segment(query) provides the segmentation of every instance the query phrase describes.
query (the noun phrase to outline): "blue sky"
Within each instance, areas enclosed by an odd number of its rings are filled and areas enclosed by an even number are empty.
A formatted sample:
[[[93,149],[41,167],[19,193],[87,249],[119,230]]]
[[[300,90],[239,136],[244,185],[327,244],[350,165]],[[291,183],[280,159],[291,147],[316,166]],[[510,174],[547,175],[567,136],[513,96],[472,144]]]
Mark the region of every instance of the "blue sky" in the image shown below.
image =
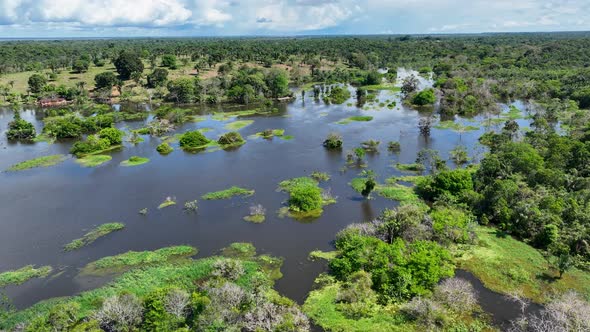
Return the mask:
[[[0,38],[41,37],[208,36],[239,35],[361,34],[455,33],[499,32],[518,31],[571,31],[590,30],[590,0],[373,0],[361,1],[339,0],[105,0],[0,0]]]

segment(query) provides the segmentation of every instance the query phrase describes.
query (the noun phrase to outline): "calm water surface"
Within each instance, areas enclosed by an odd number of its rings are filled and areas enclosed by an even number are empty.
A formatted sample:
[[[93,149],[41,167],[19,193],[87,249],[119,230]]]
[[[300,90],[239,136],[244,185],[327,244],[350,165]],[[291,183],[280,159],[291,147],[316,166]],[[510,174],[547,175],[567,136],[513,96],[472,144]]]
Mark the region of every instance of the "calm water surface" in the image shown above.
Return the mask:
[[[484,150],[476,140],[486,129],[497,129],[501,126],[462,133],[432,128],[431,138],[420,137],[417,125],[420,118],[427,115],[401,106],[398,95],[389,91],[380,91],[379,101],[399,100],[396,109],[361,110],[353,99],[342,105],[329,105],[313,100],[311,92],[304,99],[299,92],[295,101],[280,106],[278,115],[245,117],[255,122],[239,131],[245,137],[269,128],[285,130],[285,134],[295,136],[292,140],[251,139],[237,150],[193,154],[182,152],[174,142],[175,152],[163,157],[154,150],[161,139],[144,136],[145,141],[134,146],[127,142],[122,150],[112,152],[112,161],[95,168],[83,168],[71,158],[56,166],[17,172],[0,172],[0,271],[16,269],[29,264],[54,266],[54,274],[46,279],[36,279],[19,286],[10,286],[5,290],[17,307],[21,308],[51,297],[70,295],[105,284],[109,278],[78,277],[79,269],[92,260],[130,250],[152,250],[170,245],[187,244],[199,248],[198,258],[211,255],[233,242],[252,242],[260,252],[284,258],[283,277],[276,284],[281,293],[302,303],[316,276],[326,269],[324,263],[307,261],[308,252],[316,249],[331,250],[335,234],[350,223],[372,220],[385,208],[397,206],[396,202],[376,196],[371,200],[364,200],[347,184],[362,170],[352,169],[342,172],[346,152],[369,138],[382,141],[379,153],[367,156],[368,167],[376,171],[380,182],[391,176],[406,174],[391,167],[397,163],[413,163],[419,150],[426,148],[438,150],[443,158],[449,158],[449,151],[458,145],[464,145],[477,162]],[[284,204],[288,195],[276,192],[277,184],[284,179],[308,175],[315,170],[330,173],[333,179],[321,185],[338,197],[338,203],[326,207],[323,216],[310,222],[301,222],[288,218],[280,219],[276,213]],[[24,144],[7,142],[4,132],[13,115],[13,109],[1,109],[0,114],[0,169],[4,170],[18,162],[41,156],[68,152],[72,142]],[[100,224],[114,221],[126,223],[126,228],[77,251],[63,253],[62,246]],[[204,193],[224,189],[234,185],[256,190],[252,197],[215,201],[200,200]],[[222,127],[227,123],[208,119],[202,122],[184,124],[177,132],[212,127],[205,135],[212,139],[227,131]],[[242,221],[252,204],[262,204],[267,210],[267,220],[260,225]],[[322,146],[323,139],[334,130],[344,136],[343,152],[326,151]],[[23,109],[23,118],[34,123],[39,133],[42,128],[42,111]],[[118,163],[134,155],[149,157],[151,162],[137,167],[121,167]],[[342,125],[335,122],[353,115],[371,115],[375,120]],[[196,214],[188,214],[182,211],[183,202],[199,198],[199,210]],[[168,196],[176,197],[178,205],[160,210],[156,207]],[[402,149],[398,154],[388,153],[386,146],[388,141],[400,141]],[[143,127],[147,121],[116,124],[123,129]],[[456,119],[470,125],[482,120],[484,115],[473,119]],[[142,208],[150,209],[146,217],[137,213]],[[527,126],[527,120],[518,120],[522,126]],[[421,79],[423,87],[430,82]]]

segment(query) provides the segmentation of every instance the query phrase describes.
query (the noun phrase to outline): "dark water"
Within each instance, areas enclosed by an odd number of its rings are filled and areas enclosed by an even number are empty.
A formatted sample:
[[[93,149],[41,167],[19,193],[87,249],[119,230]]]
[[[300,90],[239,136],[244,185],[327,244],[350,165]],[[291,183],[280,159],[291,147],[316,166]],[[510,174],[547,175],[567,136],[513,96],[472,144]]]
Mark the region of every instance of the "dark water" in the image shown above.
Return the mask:
[[[482,309],[490,314],[494,324],[505,328],[508,327],[510,321],[514,320],[523,314],[520,305],[517,303],[508,299],[505,295],[492,291],[486,288],[479,279],[469,272],[464,270],[456,270],[455,276],[469,281],[473,286],[477,293],[478,301]],[[540,304],[530,303],[526,308],[524,312],[525,315],[537,314],[542,308]]]
[[[307,261],[308,252],[316,249],[332,250],[331,242],[338,231],[351,223],[372,220],[386,207],[395,207],[397,203],[377,196],[371,200],[363,200],[347,183],[359,173],[361,169],[340,170],[345,164],[345,153],[369,138],[382,141],[380,153],[367,156],[368,167],[376,171],[381,181],[390,176],[405,174],[392,167],[396,162],[413,163],[419,150],[423,148],[437,149],[445,160],[456,145],[464,145],[477,162],[484,150],[476,140],[486,129],[461,133],[445,130],[432,129],[431,137],[427,139],[419,135],[417,123],[424,114],[403,107],[366,111],[345,104],[328,106],[313,100],[309,92],[304,100],[298,92],[296,101],[280,107],[279,115],[246,117],[256,122],[240,130],[244,137],[269,128],[284,128],[286,135],[294,135],[294,140],[274,140],[253,139],[237,150],[194,154],[185,153],[174,143],[175,151],[167,156],[160,156],[155,149],[161,139],[144,136],[145,141],[135,146],[126,143],[123,150],[111,152],[113,160],[97,168],[83,168],[71,158],[56,166],[17,172],[0,172],[0,271],[15,269],[29,264],[53,266],[55,273],[48,278],[32,280],[22,285],[6,288],[7,294],[21,308],[51,297],[70,295],[102,285],[108,280],[77,277],[79,268],[96,259],[130,250],[151,250],[171,245],[188,244],[199,248],[198,257],[210,256],[234,241],[252,242],[260,252],[284,258],[283,277],[277,283],[278,291],[302,303],[316,276],[325,269],[325,264]],[[333,179],[321,185],[338,197],[338,203],[326,207],[323,215],[312,222],[299,222],[290,218],[280,219],[275,212],[282,207],[288,196],[276,192],[277,184],[284,179],[308,175],[315,170],[328,172]],[[11,109],[0,110],[0,169],[4,170],[17,162],[46,155],[68,152],[72,142],[25,144],[6,142],[4,131],[14,115]],[[80,250],[64,253],[62,246],[99,224],[113,221],[124,222],[126,227]],[[234,185],[254,189],[257,193],[252,197],[217,201],[200,201],[201,194],[227,188]],[[223,127],[225,123],[209,119],[199,123],[186,123],[177,132],[207,127],[214,129],[205,135],[214,138],[226,131]],[[339,131],[344,137],[343,152],[327,152],[322,146],[323,139],[332,131]],[[248,213],[250,204],[262,204],[267,210],[267,220],[262,224],[252,224],[241,220]],[[23,118],[33,122],[40,133],[42,126],[42,112],[25,108],[22,112]],[[135,167],[121,167],[118,163],[134,155],[149,157],[150,163]],[[360,114],[373,116],[375,120],[341,125],[334,123],[346,117]],[[182,211],[183,202],[199,198],[199,208],[197,214],[188,214]],[[178,205],[160,210],[156,207],[168,196],[176,197]],[[387,141],[400,141],[402,149],[398,154],[387,153]],[[378,94],[381,101],[399,99],[393,92],[383,91]],[[145,126],[146,121],[117,124],[122,129]],[[150,210],[146,217],[137,213],[142,207]],[[480,121],[480,117],[460,122]]]

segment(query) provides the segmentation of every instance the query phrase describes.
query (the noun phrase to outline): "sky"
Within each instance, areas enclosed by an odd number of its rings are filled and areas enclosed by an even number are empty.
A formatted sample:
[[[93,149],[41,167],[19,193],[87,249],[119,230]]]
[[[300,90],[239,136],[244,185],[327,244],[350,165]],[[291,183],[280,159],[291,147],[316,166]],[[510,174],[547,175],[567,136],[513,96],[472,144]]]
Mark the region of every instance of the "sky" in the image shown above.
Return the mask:
[[[0,0],[0,38],[90,37],[179,36],[233,36],[270,35],[275,36],[357,34],[415,34],[548,31],[590,31],[590,0],[371,0],[361,1],[339,0],[87,0]]]

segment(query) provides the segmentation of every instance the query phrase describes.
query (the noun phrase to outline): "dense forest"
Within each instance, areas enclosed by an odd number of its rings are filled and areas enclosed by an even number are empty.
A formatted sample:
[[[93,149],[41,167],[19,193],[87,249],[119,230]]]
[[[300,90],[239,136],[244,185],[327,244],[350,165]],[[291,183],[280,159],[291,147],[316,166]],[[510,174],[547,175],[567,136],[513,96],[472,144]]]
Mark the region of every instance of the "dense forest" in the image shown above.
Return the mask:
[[[225,125],[226,132],[213,139],[200,129],[174,133],[186,124],[209,120],[279,116],[279,108],[312,95],[314,103],[327,107],[343,105],[361,110],[368,104],[378,104],[381,112],[401,112],[400,106],[420,114],[416,136],[427,143],[435,125],[490,114],[495,125],[477,140],[484,151],[478,161],[462,146],[455,147],[446,161],[436,149],[417,150],[415,164],[395,164],[396,169],[412,174],[382,178],[383,169],[373,169],[368,156],[378,154],[380,141],[370,139],[342,154],[342,170],[359,173],[349,184],[365,202],[381,196],[397,202],[372,219],[350,224],[335,235],[333,252],[312,251],[309,258],[328,262],[301,307],[273,289],[282,261],[269,255],[257,255],[252,244],[234,243],[216,256],[190,260],[196,248],[171,247],[144,253],[129,252],[90,263],[83,270],[116,270],[122,274],[106,286],[67,298],[48,300],[19,311],[7,303],[0,312],[0,328],[31,331],[309,331],[310,322],[328,331],[586,331],[590,330],[590,117],[590,33],[539,33],[442,36],[397,36],[200,39],[134,39],[0,42],[0,88],[5,106],[16,109],[6,132],[7,141],[24,143],[67,142],[70,154],[82,163],[99,164],[109,160],[108,152],[149,139],[158,140],[157,152],[163,156],[173,153],[173,144],[189,154],[215,150],[233,151],[254,138],[290,140],[283,129],[268,129],[244,138],[239,130],[255,121],[242,119]],[[338,197],[322,185],[331,179],[327,173],[318,172],[280,182],[276,194],[289,196],[280,212],[293,219],[308,220],[321,216],[325,206],[338,203]],[[510,298],[524,308],[517,319],[502,327],[495,324],[480,305],[472,284],[454,276],[458,270],[469,271],[488,288]],[[39,129],[20,115],[20,106],[62,99],[65,105],[41,109],[43,126]],[[317,145],[340,156],[344,142],[358,138],[333,132]],[[204,201],[254,195],[254,190],[235,187],[201,196]],[[371,132],[373,117],[364,114],[341,119],[339,125],[355,122]],[[244,221],[263,223],[267,209],[255,204]],[[150,105],[150,109],[117,110],[110,105],[124,102]],[[387,142],[388,157],[406,148],[397,141]],[[118,124],[145,120],[145,125],[130,130]],[[378,100],[379,91],[389,91],[399,99]],[[524,309],[531,302],[544,305],[532,314]],[[184,203],[185,211],[197,211],[197,200]],[[176,204],[175,197],[167,197],[158,209]],[[135,156],[124,162],[140,164],[150,160]],[[414,68],[416,75],[398,75],[402,68]],[[233,108],[208,114],[210,106]],[[527,109],[519,109],[511,102],[521,100]],[[526,120],[531,127],[522,128],[516,120]],[[0,273],[1,281],[19,277]],[[123,226],[110,225],[105,235]],[[70,248],[86,245],[85,237]]]

